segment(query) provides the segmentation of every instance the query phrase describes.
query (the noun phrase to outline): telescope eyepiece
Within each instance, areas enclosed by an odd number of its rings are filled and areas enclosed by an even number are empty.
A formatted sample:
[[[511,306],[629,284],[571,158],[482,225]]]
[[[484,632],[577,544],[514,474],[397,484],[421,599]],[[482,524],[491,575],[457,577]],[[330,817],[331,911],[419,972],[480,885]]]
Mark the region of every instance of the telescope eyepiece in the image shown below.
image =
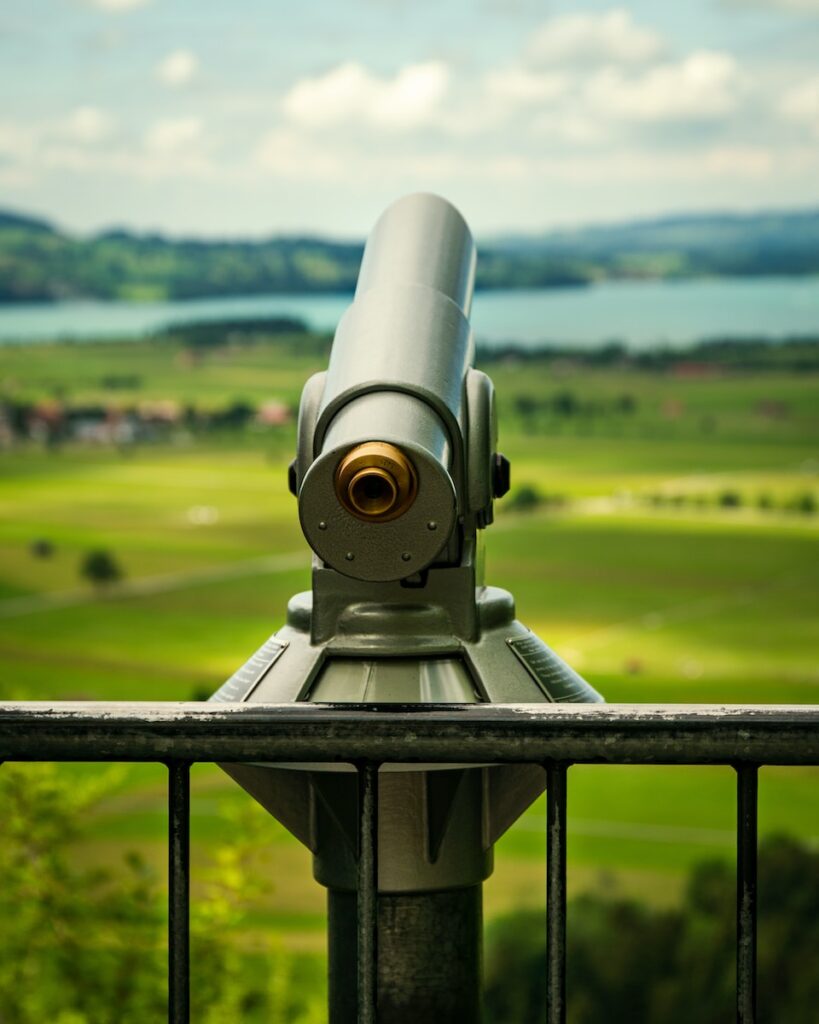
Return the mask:
[[[396,483],[391,474],[377,467],[359,470],[349,484],[347,495],[350,504],[362,517],[375,518],[387,514],[394,509],[398,496]]]
[[[397,518],[405,513],[413,504],[417,491],[417,476],[412,462],[398,447],[385,442],[370,441],[357,445],[341,460],[335,475],[335,489],[339,502],[355,517],[365,522],[386,522]]]

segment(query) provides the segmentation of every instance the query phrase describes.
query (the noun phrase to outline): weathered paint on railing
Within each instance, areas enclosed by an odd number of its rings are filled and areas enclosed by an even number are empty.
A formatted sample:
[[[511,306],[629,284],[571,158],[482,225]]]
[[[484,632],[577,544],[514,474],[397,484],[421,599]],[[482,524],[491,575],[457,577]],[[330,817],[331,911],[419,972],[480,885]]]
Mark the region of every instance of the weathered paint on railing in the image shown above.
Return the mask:
[[[548,705],[292,705],[94,702],[72,703],[11,702],[0,705],[0,760],[125,761],[187,760],[194,761],[269,760],[343,762],[542,762],[693,764],[750,762],[786,765],[819,763],[819,707],[802,705]]]

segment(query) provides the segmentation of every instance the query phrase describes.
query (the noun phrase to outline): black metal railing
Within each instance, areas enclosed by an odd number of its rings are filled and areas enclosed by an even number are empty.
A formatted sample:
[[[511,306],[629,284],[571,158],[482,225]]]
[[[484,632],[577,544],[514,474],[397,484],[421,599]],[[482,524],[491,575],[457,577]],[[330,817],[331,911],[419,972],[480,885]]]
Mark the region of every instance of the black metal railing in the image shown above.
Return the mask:
[[[189,767],[195,762],[296,761],[353,764],[359,773],[358,1007],[360,1024],[376,1022],[377,936],[377,791],[379,766],[388,763],[539,763],[547,771],[547,923],[548,1023],[563,1024],[566,1017],[566,819],[569,766],[574,763],[731,765],[737,772],[737,963],[736,1016],[739,1024],[754,1024],[756,1008],[757,782],[760,765],[819,765],[819,706],[566,705],[276,705],[176,703],[56,703],[20,702],[0,705],[0,761],[79,761],[164,762],[169,770],[169,1014],[170,1024],[187,1024],[189,1017]]]

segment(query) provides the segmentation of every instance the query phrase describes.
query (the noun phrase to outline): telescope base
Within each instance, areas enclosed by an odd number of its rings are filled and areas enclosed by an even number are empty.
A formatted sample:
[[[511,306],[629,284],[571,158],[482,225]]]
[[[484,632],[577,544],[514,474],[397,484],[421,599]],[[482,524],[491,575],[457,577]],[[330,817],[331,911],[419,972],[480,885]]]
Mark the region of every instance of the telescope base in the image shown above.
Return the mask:
[[[379,894],[378,899],[378,993],[377,1010],[379,1024],[479,1024],[481,1013],[482,886],[478,885],[465,888],[414,894]],[[357,1024],[357,893],[328,889],[329,1024]]]

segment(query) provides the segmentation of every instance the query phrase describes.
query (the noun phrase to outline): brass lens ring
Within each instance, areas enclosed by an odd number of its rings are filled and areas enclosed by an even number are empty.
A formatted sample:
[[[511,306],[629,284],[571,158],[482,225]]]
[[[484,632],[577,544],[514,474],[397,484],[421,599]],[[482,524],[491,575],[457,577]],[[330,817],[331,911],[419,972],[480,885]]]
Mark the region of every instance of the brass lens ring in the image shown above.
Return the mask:
[[[389,443],[372,441],[357,445],[341,460],[335,474],[335,489],[338,499],[345,509],[360,520],[368,522],[384,522],[397,518],[409,509],[414,502],[417,491],[417,479],[414,467],[409,459],[400,449]]]

